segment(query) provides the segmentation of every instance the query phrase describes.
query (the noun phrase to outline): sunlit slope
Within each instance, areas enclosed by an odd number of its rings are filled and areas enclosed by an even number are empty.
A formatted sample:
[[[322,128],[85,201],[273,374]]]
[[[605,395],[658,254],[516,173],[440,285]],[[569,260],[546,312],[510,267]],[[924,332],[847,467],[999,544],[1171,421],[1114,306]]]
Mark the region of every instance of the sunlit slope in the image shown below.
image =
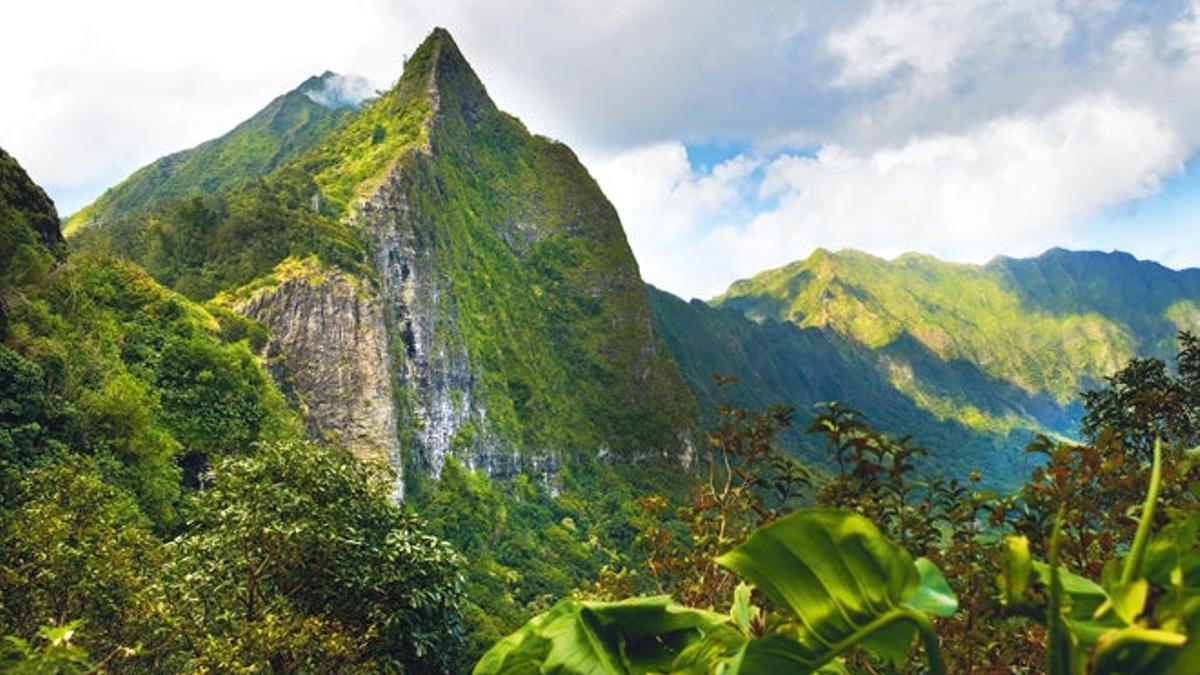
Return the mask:
[[[266,107],[225,134],[195,147],[165,156],[139,169],[68,219],[64,228],[66,235],[71,236],[90,227],[106,225],[152,207],[166,200],[192,194],[206,194],[233,187],[244,181],[264,176],[307,151],[343,122],[352,110],[351,102],[322,94],[338,80],[338,75],[327,71],[324,75],[311,77],[295,89],[275,98]]]

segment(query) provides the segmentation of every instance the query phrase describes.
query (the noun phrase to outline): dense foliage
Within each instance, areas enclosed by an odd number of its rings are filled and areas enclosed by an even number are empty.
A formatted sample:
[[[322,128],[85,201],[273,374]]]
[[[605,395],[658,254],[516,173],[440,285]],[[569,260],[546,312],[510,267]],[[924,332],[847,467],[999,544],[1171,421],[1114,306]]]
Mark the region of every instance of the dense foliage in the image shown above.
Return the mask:
[[[369,670],[448,671],[461,641],[458,614],[460,598],[459,558],[447,543],[424,533],[420,522],[390,501],[391,477],[354,459],[347,453],[304,444],[261,445],[252,455],[223,460],[206,479],[210,484],[194,495],[194,516],[185,534],[163,546],[164,565],[145,594],[140,636],[146,644],[139,666],[160,672],[239,669],[284,672],[325,672]]]
[[[202,309],[161,288],[127,264],[77,258],[51,273],[47,286],[28,290],[13,312],[0,369],[3,508],[0,531],[0,628],[27,650],[40,628],[79,621],[72,644],[116,670],[252,667],[255,663],[328,670],[329,663],[434,668],[457,654],[458,557],[389,501],[387,485],[343,452],[293,443],[300,427],[243,343],[223,343],[217,322]]]
[[[389,470],[361,464],[346,452],[300,442],[301,425],[248,346],[262,329],[219,308],[208,310],[161,286],[132,263],[95,256],[73,256],[60,263],[58,246],[28,232],[17,240],[34,254],[6,259],[5,316],[0,342],[0,574],[0,663],[6,672],[213,672],[370,670],[419,672],[450,670],[460,644],[461,560],[446,542],[425,533],[423,524],[391,501]],[[23,216],[6,224],[28,230],[35,221]],[[2,191],[0,215],[12,216],[5,201],[13,191]]]
[[[83,231],[71,240],[75,249],[132,259],[161,283],[193,299],[207,301],[219,292],[243,286],[268,274],[279,262],[290,256],[301,258],[316,254],[323,262],[352,271],[363,271],[366,246],[357,230],[339,222],[327,212],[312,208],[311,198],[318,190],[312,179],[296,174],[289,174],[247,182],[238,190],[173,199],[157,203],[137,215],[108,223],[105,227]]]
[[[671,512],[669,500],[651,494],[638,500],[645,517],[629,567],[576,594],[609,602],[566,600],[498,643],[478,664],[476,673],[508,672],[520,665],[555,663],[564,672],[629,673],[700,670],[808,672],[841,655],[835,666],[867,671],[941,672],[943,656],[953,672],[1078,672],[1182,673],[1195,664],[1193,635],[1200,635],[1200,507],[1200,449],[1194,449],[1197,407],[1196,338],[1182,333],[1175,374],[1154,359],[1135,360],[1085,396],[1087,445],[1063,444],[1044,438],[1030,445],[1029,453],[1045,456],[1022,489],[1004,496],[950,479],[922,477],[911,460],[925,451],[910,438],[894,438],[873,429],[856,410],[835,403],[821,409],[807,430],[823,439],[833,475],[809,472],[775,455],[773,437],[791,423],[791,410],[777,408],[762,414],[725,405],[712,438],[715,460],[692,500]],[[911,590],[937,620],[896,610],[907,633],[852,615],[866,607],[885,612],[889,605],[852,599],[829,600],[822,594],[895,588],[889,581],[861,576],[862,565],[822,559],[840,549],[838,535],[854,517],[888,545],[857,542],[852,550],[882,556],[869,570],[886,569],[911,553],[928,557],[915,575],[929,583],[927,591]],[[620,613],[618,598],[647,591],[678,597],[685,605],[675,607],[664,597],[630,601],[633,608],[647,602],[675,617],[702,610],[695,621],[657,635],[654,663],[627,658],[631,624],[614,623],[582,649],[575,631],[559,625],[568,618],[597,627],[589,612]],[[765,604],[762,610],[749,609],[751,596],[722,565],[754,583]],[[925,665],[908,649],[914,628],[924,636]],[[726,608],[729,618],[714,621],[707,612]],[[838,507],[838,511],[813,510],[809,505]],[[840,570],[854,570],[854,584]]]
[[[244,344],[226,344],[219,339],[217,322],[202,309],[163,289],[130,264],[94,259],[75,259],[59,268],[39,287],[25,289],[25,301],[12,311],[7,339],[0,352],[7,365],[0,384],[5,390],[7,428],[0,436],[3,485],[9,486],[19,470],[59,455],[78,453],[93,458],[101,472],[136,496],[142,509],[164,532],[179,523],[180,458],[190,458],[183,466],[203,466],[207,458],[241,449],[252,440],[277,438],[297,433],[298,423]]]

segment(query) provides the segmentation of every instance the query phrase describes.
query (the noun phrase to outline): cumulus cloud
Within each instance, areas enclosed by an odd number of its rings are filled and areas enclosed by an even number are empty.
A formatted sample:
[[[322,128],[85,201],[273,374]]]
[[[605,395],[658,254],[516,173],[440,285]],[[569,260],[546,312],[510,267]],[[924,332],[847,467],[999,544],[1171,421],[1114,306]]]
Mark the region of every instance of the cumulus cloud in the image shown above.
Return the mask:
[[[815,247],[856,247],[891,256],[914,248],[958,260],[983,261],[999,253],[1030,254],[1060,242],[1092,212],[1155,192],[1164,176],[1181,169],[1186,154],[1174,130],[1151,110],[1106,96],[1075,101],[1044,116],[1005,116],[964,133],[917,138],[903,144],[860,153],[835,144],[823,146],[813,155],[782,154],[767,160],[738,156],[705,175],[690,169],[682,147],[660,145],[615,157],[597,171],[597,178],[615,201],[643,263],[670,290],[707,296],[716,293],[732,280],[804,256]],[[710,223],[705,216],[715,211],[734,214],[756,213],[739,226],[736,218]],[[702,252],[716,257],[697,266],[696,257]]]
[[[714,273],[729,270],[711,246],[711,230],[750,218],[753,213],[747,202],[752,197],[762,160],[740,155],[719,164],[707,172],[692,168],[685,146],[675,141],[642,147],[589,161],[590,170],[620,212],[627,236],[638,257],[643,277],[652,284],[681,293],[694,289],[712,288]]]
[[[907,68],[920,78],[944,78],[959,61],[985,52],[1007,51],[1015,48],[1054,49],[1061,45],[1073,26],[1073,22],[1053,0],[1016,0],[1012,2],[996,3],[989,0],[930,0],[877,3],[858,21],[847,28],[833,32],[828,39],[829,48],[842,62],[833,84],[843,86],[866,85],[901,68]]]
[[[915,246],[956,259],[984,260],[1000,252],[1034,253],[1099,209],[1155,192],[1163,177],[1182,168],[1186,149],[1172,128],[1151,110],[1106,96],[1073,102],[1044,116],[1006,116],[962,134],[928,136],[861,155],[832,144],[813,157],[782,156],[770,164],[760,189],[779,198],[779,207],[756,217],[746,230],[747,246],[756,239],[825,245],[849,245],[895,254]]]

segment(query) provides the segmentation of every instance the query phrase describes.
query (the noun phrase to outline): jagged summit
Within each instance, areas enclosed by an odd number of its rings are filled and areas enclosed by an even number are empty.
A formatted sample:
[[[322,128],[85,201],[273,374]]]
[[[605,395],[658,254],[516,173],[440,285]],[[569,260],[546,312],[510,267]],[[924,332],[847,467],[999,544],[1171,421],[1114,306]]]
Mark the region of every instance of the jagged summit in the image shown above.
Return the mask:
[[[435,115],[458,114],[468,123],[477,122],[482,115],[496,112],[497,108],[488,95],[485,87],[461,52],[448,31],[440,27],[434,29],[419,49],[418,54],[424,49],[428,50],[430,94],[433,98]]]
[[[424,98],[428,105],[429,122],[453,120],[475,125],[487,115],[499,112],[483,84],[446,29],[438,27],[433,30],[406,61],[401,78],[388,94],[392,101],[393,109],[399,112],[410,110],[416,97]]]

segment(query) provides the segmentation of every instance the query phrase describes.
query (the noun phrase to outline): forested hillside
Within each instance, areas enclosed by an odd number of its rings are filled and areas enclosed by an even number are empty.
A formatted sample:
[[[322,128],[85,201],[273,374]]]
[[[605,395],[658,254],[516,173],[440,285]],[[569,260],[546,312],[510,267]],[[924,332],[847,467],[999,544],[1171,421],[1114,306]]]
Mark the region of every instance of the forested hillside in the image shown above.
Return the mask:
[[[932,451],[929,464],[960,476],[980,468],[992,485],[1014,485],[1029,467],[1022,450],[1036,432],[1073,436],[1083,417],[1078,392],[1094,387],[1133,357],[1170,358],[1178,330],[1200,330],[1200,270],[1177,271],[1121,253],[1074,252],[1056,249],[1032,259],[999,258],[984,266],[948,263],[914,253],[889,261],[855,251],[817,251],[808,259],[737,282],[710,304],[685,302],[651,289],[656,324],[705,411],[718,399],[713,372],[740,378],[725,394],[739,404],[755,406],[782,400],[807,412],[819,402],[839,400],[857,405],[889,433],[917,435]],[[814,457],[818,448],[795,432],[784,437]]]
[[[302,443],[302,424],[250,349],[262,328],[217,306],[205,308],[164,287],[128,261],[64,253],[53,204],[10,157],[0,150],[0,215],[4,222],[3,321],[0,348],[0,599],[0,633],[6,634],[0,668],[36,672],[82,672],[92,667],[129,672],[217,670],[258,666],[278,670],[351,668],[447,668],[459,643],[460,560],[449,545],[423,532],[421,524],[390,501],[388,467],[359,464],[347,453]]]
[[[1032,436],[1035,425],[994,432],[974,428],[956,419],[948,419],[926,409],[891,382],[875,351],[829,328],[808,327],[772,320],[757,322],[730,308],[710,306],[698,300],[687,302],[652,287],[648,289],[656,327],[670,353],[674,356],[710,425],[722,402],[759,410],[780,402],[796,408],[802,424],[781,431],[779,443],[810,462],[824,463],[823,440],[805,433],[807,419],[816,413],[817,404],[840,401],[864,410],[880,429],[899,435],[914,434],[932,451],[921,463],[923,468],[961,477],[980,470],[992,485],[1014,485],[1026,471],[1030,461],[1021,451]],[[979,390],[991,384],[966,369],[926,356],[924,362],[940,369],[946,382],[959,388],[955,400],[980,400]],[[993,395],[989,404],[1002,411],[1012,404],[1003,397],[1012,387]],[[732,384],[722,387],[716,375],[737,378]],[[1059,419],[1054,428],[1063,428]]]

